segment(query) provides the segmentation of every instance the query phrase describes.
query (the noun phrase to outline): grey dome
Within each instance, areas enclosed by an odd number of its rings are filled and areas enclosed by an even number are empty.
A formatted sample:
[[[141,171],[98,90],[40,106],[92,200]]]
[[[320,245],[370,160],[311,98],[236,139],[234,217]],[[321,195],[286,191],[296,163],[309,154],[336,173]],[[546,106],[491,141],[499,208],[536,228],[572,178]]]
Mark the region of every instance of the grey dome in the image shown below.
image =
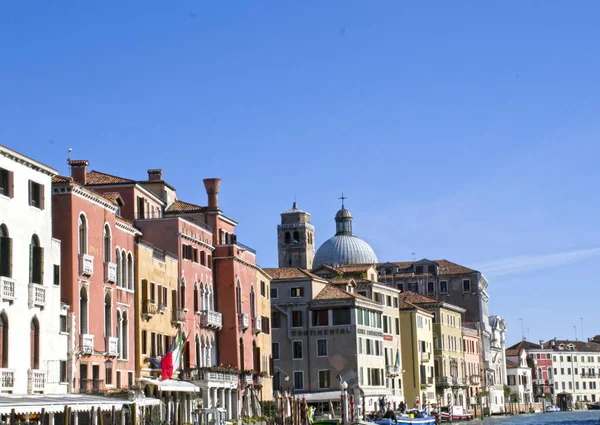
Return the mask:
[[[352,264],[377,263],[378,261],[375,253],[368,243],[353,235],[339,234],[324,242],[318,250],[314,258],[313,267],[317,267],[324,264],[336,267],[337,266]]]
[[[352,218],[352,216],[350,212],[346,209],[343,206],[336,214],[335,218],[337,219],[344,218]]]

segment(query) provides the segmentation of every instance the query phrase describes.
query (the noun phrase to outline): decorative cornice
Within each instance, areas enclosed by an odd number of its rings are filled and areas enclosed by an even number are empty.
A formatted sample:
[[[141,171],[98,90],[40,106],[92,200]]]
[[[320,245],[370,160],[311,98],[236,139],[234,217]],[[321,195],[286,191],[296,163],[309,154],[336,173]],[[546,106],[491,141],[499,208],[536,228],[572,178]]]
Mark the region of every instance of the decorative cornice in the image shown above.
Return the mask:
[[[61,195],[72,194],[91,202],[103,208],[108,210],[114,214],[116,214],[117,206],[112,203],[105,198],[100,195],[85,190],[80,187],[70,183],[62,183],[56,184],[56,183],[52,185],[52,195]]]
[[[215,248],[212,245],[205,242],[201,240],[187,234],[180,232],[176,234],[181,237],[188,240],[199,244],[211,250],[213,252]]]
[[[224,257],[216,257],[212,259],[215,260],[232,260],[237,261],[262,273],[264,273],[260,267],[243,260],[235,256],[226,256]]]
[[[139,231],[139,230],[132,226],[130,226],[117,220],[115,222],[115,227],[116,227],[134,236],[142,236],[142,232]]]
[[[19,164],[35,170],[49,176],[53,176],[58,175],[58,171],[39,162],[25,156],[17,152],[5,147],[0,145],[0,154],[5,157]]]

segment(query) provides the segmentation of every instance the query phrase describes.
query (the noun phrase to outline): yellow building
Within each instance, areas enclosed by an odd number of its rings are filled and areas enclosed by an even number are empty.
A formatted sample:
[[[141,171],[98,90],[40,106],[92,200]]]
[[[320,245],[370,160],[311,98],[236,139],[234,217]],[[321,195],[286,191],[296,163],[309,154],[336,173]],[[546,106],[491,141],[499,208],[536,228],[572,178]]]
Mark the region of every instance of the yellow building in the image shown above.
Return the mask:
[[[273,390],[272,379],[273,371],[271,371],[272,357],[271,328],[270,278],[262,269],[257,268],[256,273],[258,296],[256,297],[257,317],[261,319],[261,332],[257,334],[257,350],[254,359],[255,361],[254,370],[257,374],[255,377],[255,386],[260,387],[261,395],[260,400],[271,400],[273,396]],[[260,361],[260,365],[255,363]]]
[[[450,403],[467,407],[467,401],[465,390],[470,386],[466,379],[464,356],[462,342],[462,316],[465,311],[463,308],[422,295],[415,292],[408,291],[402,294],[403,300],[426,310],[433,314],[434,370],[435,374],[436,394],[441,397],[441,403],[443,407]]]
[[[403,366],[402,374],[403,378],[403,391],[407,407],[412,408],[418,403],[420,408],[426,403],[436,403],[433,358],[433,329],[432,324],[433,314],[422,308],[403,299],[404,293],[400,293],[399,298],[400,321],[401,329],[401,350]]]
[[[141,377],[152,377],[157,378],[160,374],[160,370],[151,368],[148,358],[163,355],[168,349],[177,331],[177,323],[172,321],[173,301],[177,299],[178,266],[178,258],[174,255],[161,250],[144,241],[139,241],[136,248],[137,252],[136,274],[138,278],[136,282],[136,302],[139,307],[136,323],[136,376]]]

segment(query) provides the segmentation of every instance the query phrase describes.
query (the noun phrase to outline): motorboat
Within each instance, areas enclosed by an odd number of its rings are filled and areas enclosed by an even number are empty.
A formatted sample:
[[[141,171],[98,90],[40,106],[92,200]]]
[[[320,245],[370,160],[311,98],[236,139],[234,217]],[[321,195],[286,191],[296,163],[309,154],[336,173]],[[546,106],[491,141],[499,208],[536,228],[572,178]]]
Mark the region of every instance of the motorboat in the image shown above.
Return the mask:
[[[548,405],[550,406],[546,406],[546,413],[560,412],[560,408],[558,406],[554,405]]]
[[[451,419],[449,409],[447,406],[441,408],[441,412],[438,414],[440,422],[450,422],[450,420],[455,421],[467,420],[468,421],[473,419],[473,414],[461,406],[452,406],[452,417]]]
[[[379,419],[373,422],[377,425],[394,425],[401,424],[399,425],[420,424],[430,424],[432,425],[436,423],[436,417],[428,415],[424,412],[415,412],[404,415],[398,416],[394,419],[386,418]]]
[[[592,402],[594,403],[589,403],[586,405],[588,410],[600,410],[600,402]]]

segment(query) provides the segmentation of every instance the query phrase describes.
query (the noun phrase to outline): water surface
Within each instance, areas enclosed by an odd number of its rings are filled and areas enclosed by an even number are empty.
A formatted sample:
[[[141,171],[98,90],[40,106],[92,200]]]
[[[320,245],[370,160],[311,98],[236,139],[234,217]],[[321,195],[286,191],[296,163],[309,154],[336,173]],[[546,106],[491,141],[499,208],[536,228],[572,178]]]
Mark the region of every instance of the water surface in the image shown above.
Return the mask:
[[[541,414],[532,414],[509,416],[499,416],[487,418],[484,421],[476,420],[468,422],[459,422],[462,424],[497,425],[507,425],[511,424],[526,425],[540,424],[561,425],[600,425],[600,411],[582,411],[578,412],[560,412]]]

